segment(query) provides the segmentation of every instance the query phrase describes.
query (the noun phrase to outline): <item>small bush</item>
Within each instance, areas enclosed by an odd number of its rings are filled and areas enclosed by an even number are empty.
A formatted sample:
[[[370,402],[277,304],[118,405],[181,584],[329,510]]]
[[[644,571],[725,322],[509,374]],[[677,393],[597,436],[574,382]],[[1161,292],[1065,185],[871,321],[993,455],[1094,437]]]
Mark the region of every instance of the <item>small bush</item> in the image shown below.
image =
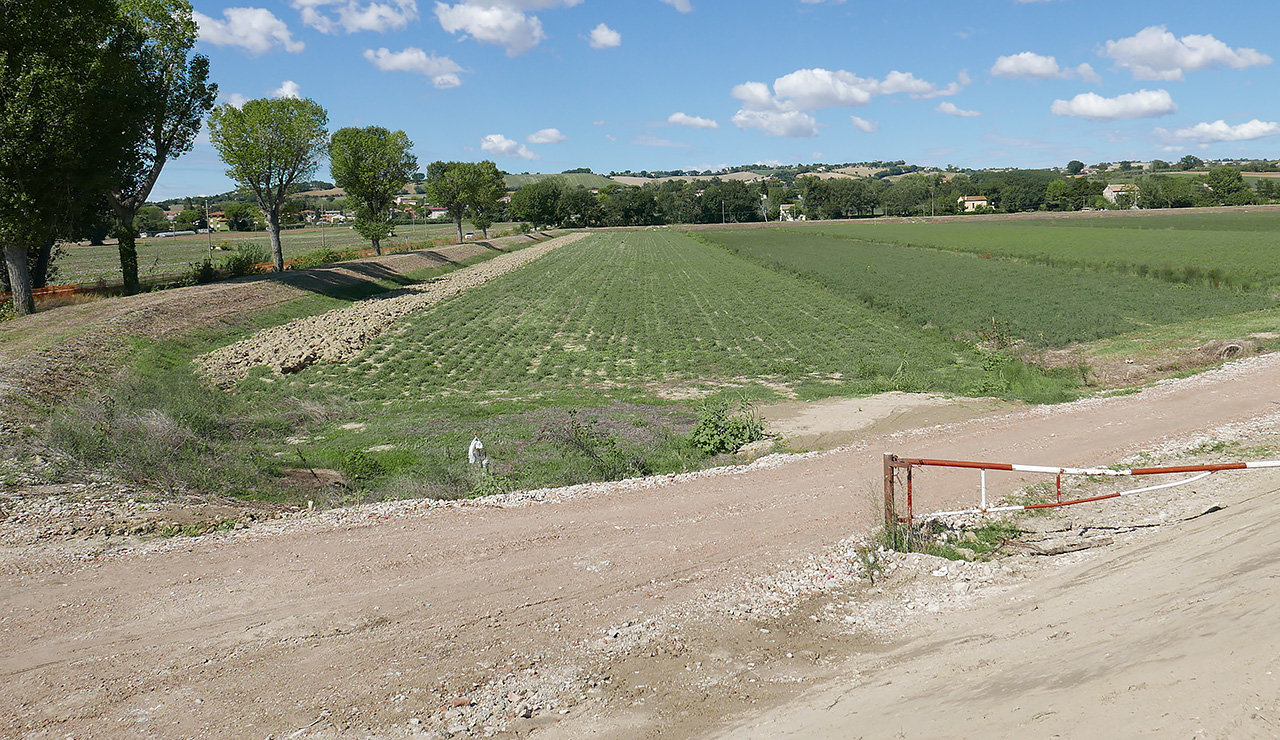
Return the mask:
[[[729,454],[735,452],[746,444],[763,439],[763,424],[757,410],[742,397],[735,401],[716,399],[705,401],[699,410],[699,421],[689,436],[694,445],[708,455]]]
[[[14,302],[10,300],[8,301],[0,302],[0,322],[7,321],[16,318],[18,314]]]
[[[382,464],[373,456],[362,450],[355,450],[347,453],[344,457],[342,463],[343,472],[352,480],[365,480],[378,477],[385,472]]]
[[[233,246],[234,252],[222,260],[221,269],[231,277],[235,277],[257,273],[257,265],[271,261],[271,257],[267,250],[254,242],[246,242],[242,241]]]
[[[217,279],[218,275],[217,269],[211,260],[207,258],[190,266],[189,279],[193,284],[204,284],[212,282]]]

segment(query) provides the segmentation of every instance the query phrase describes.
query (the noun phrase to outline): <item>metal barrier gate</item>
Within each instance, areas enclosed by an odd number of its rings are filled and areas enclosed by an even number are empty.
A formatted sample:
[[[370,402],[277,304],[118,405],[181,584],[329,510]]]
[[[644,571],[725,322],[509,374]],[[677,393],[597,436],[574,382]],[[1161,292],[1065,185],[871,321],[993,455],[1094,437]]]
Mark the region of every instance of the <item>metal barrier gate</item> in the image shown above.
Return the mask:
[[[1121,469],[1107,468],[1079,468],[922,458],[902,458],[891,453],[884,453],[884,521],[887,527],[905,522],[910,526],[914,524],[913,469],[917,467],[939,467],[980,470],[979,507],[953,511],[935,512],[936,516],[1054,508],[1099,501],[1188,484],[1200,480],[1220,471],[1268,468],[1280,468],[1280,461],[1263,461]],[[1035,473],[1055,476],[1056,500],[1042,503],[1013,505],[989,506],[987,501],[986,478],[987,471]],[[1186,473],[1197,474],[1188,478],[1125,491],[1063,501],[1061,485],[1063,476],[1127,477]],[[897,512],[898,471],[905,471],[906,515],[901,517]]]

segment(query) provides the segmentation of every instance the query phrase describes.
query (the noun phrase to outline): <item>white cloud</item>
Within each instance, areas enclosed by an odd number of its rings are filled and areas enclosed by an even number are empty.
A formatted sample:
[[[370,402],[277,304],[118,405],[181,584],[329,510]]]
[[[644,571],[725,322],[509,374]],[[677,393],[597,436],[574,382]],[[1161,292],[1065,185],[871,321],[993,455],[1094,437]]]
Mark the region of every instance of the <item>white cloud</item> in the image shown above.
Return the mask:
[[[1185,72],[1214,67],[1241,69],[1252,66],[1265,66],[1273,61],[1270,56],[1248,48],[1233,49],[1211,35],[1188,35],[1177,39],[1163,26],[1150,26],[1131,37],[1106,42],[1103,55],[1116,61],[1117,66],[1131,71],[1135,79],[1148,80],[1182,80]]]
[[[520,8],[507,5],[478,4],[466,2],[451,6],[438,1],[435,6],[435,14],[445,32],[453,34],[462,33],[482,43],[487,43],[505,47],[507,55],[513,57],[531,50],[546,38],[541,22],[536,16],[528,16]]]
[[[290,0],[290,6],[300,11],[303,23],[324,33],[335,33],[339,27],[349,33],[364,31],[384,32],[394,29],[402,29],[418,17],[417,0],[391,0],[387,2],[371,1],[363,6],[356,0]],[[336,6],[337,18],[325,14],[321,10]]]
[[[248,97],[240,93],[230,93],[220,97],[227,103],[238,109],[243,107],[243,106],[249,99]]]
[[[1091,84],[1100,84],[1102,80],[1091,65],[1087,63],[1081,63],[1076,69],[1076,74],[1084,81]]]
[[[983,115],[977,111],[965,110],[960,108],[950,101],[944,101],[935,108],[935,111],[949,115],[960,117],[975,117]]]
[[[669,116],[667,120],[670,124],[702,129],[719,129],[718,123],[714,120],[688,115],[682,112],[676,112]]]
[[[255,55],[265,54],[278,44],[288,52],[301,53],[306,45],[300,41],[294,41],[286,24],[269,11],[261,8],[228,8],[223,11],[224,20],[217,20],[197,11],[192,13],[199,30],[199,40],[218,46],[238,46]]]
[[[611,29],[604,23],[601,23],[592,30],[589,39],[590,46],[595,49],[602,49],[618,47],[621,43],[621,34],[615,30]]]
[[[538,160],[539,156],[520,143],[499,134],[492,134],[484,137],[481,142],[481,150],[499,157],[514,157],[529,160]]]
[[[865,133],[874,133],[879,130],[879,125],[877,122],[871,121],[855,116],[850,116],[851,122],[855,128]]]
[[[858,107],[870,102],[875,81],[862,78],[843,70],[833,71],[818,68],[797,70],[775,80],[773,88],[778,99],[786,99],[791,108],[808,110],[832,107]]]
[[[972,82],[967,73],[961,70],[957,80],[943,88],[904,72],[892,71],[882,80],[863,78],[844,70],[833,71],[815,68],[798,70],[776,79],[772,89],[762,82],[747,82],[732,87],[731,95],[743,102],[741,109],[732,119],[739,128],[756,128],[774,136],[811,137],[817,134],[816,119],[803,112],[833,107],[859,107],[868,104],[874,96],[905,93],[918,100],[955,94]]]
[[[431,79],[434,86],[439,89],[457,88],[462,84],[458,74],[464,70],[450,58],[426,54],[423,50],[415,47],[409,47],[399,52],[392,52],[384,47],[377,50],[366,49],[362,55],[382,71],[401,71],[425,75]]]
[[[596,126],[603,126],[607,125],[607,122],[603,120],[596,120],[591,123]]]
[[[568,140],[568,137],[564,135],[556,128],[546,128],[529,135],[526,139],[527,142],[533,144],[551,144],[560,143]]]
[[[673,6],[678,11],[682,13],[687,13],[692,12],[693,8],[691,4],[690,0],[660,0],[664,3]]]
[[[1023,52],[1017,54],[998,57],[990,72],[994,76],[1010,79],[1021,78],[1030,78],[1049,79],[1062,77],[1063,73],[1054,57],[1041,55],[1030,52]]]
[[[1094,93],[1079,94],[1069,101],[1065,100],[1055,100],[1050,111],[1056,115],[1080,117],[1096,121],[1109,121],[1162,116],[1176,112],[1177,108],[1169,93],[1162,89],[1153,91],[1144,89],[1134,93],[1123,94],[1113,98],[1106,98]]]
[[[731,120],[741,129],[755,128],[770,136],[794,138],[809,138],[817,135],[818,131],[816,120],[811,116],[798,111],[782,111],[752,110],[744,108],[736,113]]]
[[[1263,121],[1256,119],[1233,126],[1221,120],[1211,123],[1202,122],[1194,126],[1171,131],[1161,128],[1155,129],[1155,133],[1163,138],[1188,142],[1205,143],[1247,141],[1270,136],[1280,135],[1280,123]]]
[[[929,98],[955,94],[969,82],[968,74],[961,73],[959,81],[951,83],[946,88],[939,88],[936,84],[917,78],[911,73],[892,71],[882,80],[860,77],[848,71],[814,68],[797,70],[775,80],[772,96],[764,83],[750,82],[734,87],[732,94],[742,100],[747,108],[753,110],[813,110],[831,107],[858,107],[869,103],[873,96],[906,93],[916,98]]]
[[[1023,52],[1018,54],[998,57],[990,72],[993,76],[1009,79],[1027,78],[1034,79],[1069,79],[1077,77],[1087,82],[1095,84],[1102,81],[1090,64],[1084,63],[1074,68],[1060,66],[1055,57],[1041,55],[1031,52]]]
[[[284,80],[280,87],[275,89],[268,93],[271,98],[290,98],[297,99],[301,98],[300,87],[297,83],[291,80]]]

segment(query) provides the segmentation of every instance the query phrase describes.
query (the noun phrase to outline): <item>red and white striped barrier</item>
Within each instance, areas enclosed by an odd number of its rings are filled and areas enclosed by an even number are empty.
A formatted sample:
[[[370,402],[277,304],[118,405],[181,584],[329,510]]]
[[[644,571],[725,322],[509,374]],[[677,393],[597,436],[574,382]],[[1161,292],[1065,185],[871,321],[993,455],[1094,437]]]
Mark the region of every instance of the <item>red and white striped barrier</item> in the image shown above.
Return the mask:
[[[1272,468],[1280,468],[1280,461],[1261,461],[1119,469],[1115,468],[1082,468],[921,458],[902,458],[886,452],[884,465],[885,477],[885,523],[890,524],[904,522],[912,524],[914,520],[913,481],[912,470],[917,467],[937,467],[979,470],[981,475],[979,507],[952,511],[934,512],[936,516],[1042,509],[1094,502],[1189,484],[1221,471]],[[1015,505],[989,506],[987,500],[986,471],[997,471],[1045,474],[1056,476],[1056,500],[1042,503]],[[1095,496],[1069,500],[1062,500],[1061,476],[1126,477],[1185,473],[1197,473],[1192,477],[1145,487]],[[906,470],[907,516],[901,518],[896,511],[896,477],[899,470]]]

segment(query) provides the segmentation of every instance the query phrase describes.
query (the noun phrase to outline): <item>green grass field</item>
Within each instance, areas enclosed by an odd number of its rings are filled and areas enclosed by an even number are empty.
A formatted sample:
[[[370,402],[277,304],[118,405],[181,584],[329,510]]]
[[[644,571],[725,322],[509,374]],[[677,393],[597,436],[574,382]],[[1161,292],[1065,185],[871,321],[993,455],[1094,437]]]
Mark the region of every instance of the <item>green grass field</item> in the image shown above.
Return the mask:
[[[924,224],[860,222],[801,226],[799,231],[873,243],[899,245],[1014,259],[1056,267],[1081,268],[1154,278],[1164,281],[1214,285],[1246,289],[1280,288],[1280,262],[1274,258],[1280,248],[1280,209],[1257,212],[1172,214],[1149,215],[1140,213],[1121,217],[1089,219],[1051,219],[1010,222],[952,222]]]
[[[137,240],[139,275],[143,278],[180,274],[211,255],[210,246],[234,246],[241,243],[254,243],[270,254],[270,243],[266,232],[221,232],[210,235],[202,234]],[[57,261],[56,284],[91,283],[101,281],[111,282],[120,280],[119,252],[116,245],[112,243],[102,246],[79,244],[64,246],[65,253]],[[281,233],[285,260],[318,250],[362,250],[371,248],[369,242],[360,237],[354,230],[344,226],[330,226],[286,230]],[[396,235],[382,242],[385,250],[409,244],[421,245],[434,240],[456,241],[456,230],[450,221],[396,227]],[[504,223],[493,226],[489,232],[491,236],[510,230],[515,224]],[[225,256],[227,252],[213,251],[214,262]]]
[[[174,420],[174,441],[158,443],[132,465],[135,475],[238,496],[296,500],[278,476],[285,468],[342,470],[350,487],[330,502],[412,496],[452,497],[698,468],[719,460],[693,446],[691,432],[707,411],[699,397],[765,400],[920,390],[1057,403],[1088,392],[1084,367],[1036,368],[1018,360],[1016,346],[1051,348],[1081,341],[1109,356],[1155,345],[1194,348],[1205,341],[1276,331],[1280,305],[1268,292],[1164,281],[1100,268],[1085,269],[979,256],[1000,245],[1012,253],[1022,243],[1101,254],[1090,235],[1141,253],[1115,234],[1161,237],[1190,251],[1198,243],[1205,263],[1222,262],[1215,247],[1228,233],[1245,245],[1270,237],[1253,213],[1238,221],[1202,219],[1160,228],[1148,217],[1106,227],[1048,222],[812,225],[685,232],[666,230],[599,232],[409,318],[344,364],[322,364],[279,378],[257,368],[230,393],[210,388],[194,377],[190,358],[241,337],[246,328],[145,346],[106,401],[93,395],[57,412],[64,447],[108,451],[101,464],[125,464],[137,433],[108,444],[99,437],[155,418]],[[366,292],[312,298],[253,317],[254,325],[270,325],[366,296]],[[484,476],[464,462],[473,432],[484,438],[494,464]],[[126,423],[92,426],[105,413]]]
[[[1104,272],[1065,269],[1005,260],[983,259],[975,255],[786,229],[702,232],[705,237],[758,264],[794,274],[833,293],[897,315],[914,323],[941,328],[948,336],[977,338],[990,331],[1006,333],[1040,348],[1098,339],[1150,326],[1275,307],[1275,300],[1264,294],[1228,291],[1200,285],[1177,285]],[[952,231],[950,245],[961,240]],[[881,228],[866,233],[883,234]]]

